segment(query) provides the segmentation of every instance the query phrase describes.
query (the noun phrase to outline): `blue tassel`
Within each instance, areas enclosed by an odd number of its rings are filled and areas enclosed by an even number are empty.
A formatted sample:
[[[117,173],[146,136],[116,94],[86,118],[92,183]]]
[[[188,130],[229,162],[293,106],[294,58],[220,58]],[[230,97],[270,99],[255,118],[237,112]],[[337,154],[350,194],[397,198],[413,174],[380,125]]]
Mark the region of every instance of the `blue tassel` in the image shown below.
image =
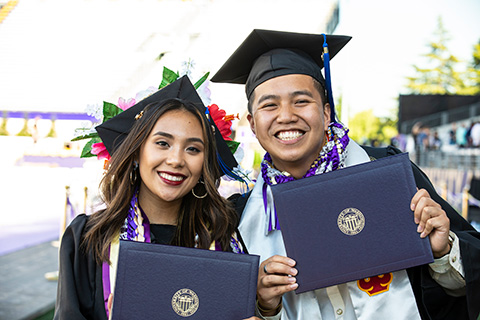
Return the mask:
[[[326,87],[328,99],[331,109],[331,121],[333,122],[337,122],[336,117],[334,105],[334,101],[332,91],[331,80],[330,67],[330,63],[329,52],[325,34],[321,34],[324,36],[324,40],[323,47],[324,51],[322,57],[323,58]]]
[[[217,160],[219,164],[220,168],[224,175],[225,175],[231,179],[234,180],[241,182],[244,184],[245,184],[247,192],[248,192],[249,189],[247,180],[238,175],[231,170],[229,168],[223,161],[217,151]]]

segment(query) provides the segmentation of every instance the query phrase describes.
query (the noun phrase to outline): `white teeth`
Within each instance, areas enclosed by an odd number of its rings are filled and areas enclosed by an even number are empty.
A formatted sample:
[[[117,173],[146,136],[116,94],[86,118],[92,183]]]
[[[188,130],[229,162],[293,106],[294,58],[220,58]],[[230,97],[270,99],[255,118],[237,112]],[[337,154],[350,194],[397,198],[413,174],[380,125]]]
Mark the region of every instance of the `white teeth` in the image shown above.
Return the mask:
[[[296,139],[303,135],[304,134],[298,131],[283,131],[278,134],[278,138],[281,140],[291,140]]]
[[[166,173],[161,172],[160,175],[163,178],[167,180],[174,181],[180,181],[184,179],[182,176],[176,176],[170,175]]]

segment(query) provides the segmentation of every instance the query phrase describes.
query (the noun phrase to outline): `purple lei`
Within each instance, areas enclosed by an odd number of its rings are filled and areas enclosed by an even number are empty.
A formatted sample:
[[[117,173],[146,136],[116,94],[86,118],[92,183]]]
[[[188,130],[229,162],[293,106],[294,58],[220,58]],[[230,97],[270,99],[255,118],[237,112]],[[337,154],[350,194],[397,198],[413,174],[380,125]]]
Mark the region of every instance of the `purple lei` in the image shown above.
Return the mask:
[[[130,204],[129,210],[124,225],[121,230],[120,235],[120,239],[125,240],[133,241],[138,235],[137,229],[137,225],[135,221],[135,207],[137,206],[141,213],[144,220],[143,221],[145,242],[151,242],[150,230],[150,226],[148,218],[138,203],[138,190],[136,190],[133,195]],[[230,245],[234,253],[244,253],[242,248],[234,237],[231,237]],[[215,251],[223,251],[220,245],[217,241],[215,244]]]
[[[339,123],[330,123],[327,133],[329,140],[327,144],[322,149],[319,155],[302,178],[310,177],[314,175],[336,170],[341,166],[342,167],[340,154],[345,153],[345,149],[349,142],[348,129]],[[274,168],[272,159],[269,153],[267,151],[261,164],[261,169],[262,177],[265,183],[263,186],[263,198],[265,211],[268,216],[267,184],[270,186],[276,184],[289,182],[296,179],[292,176]],[[280,229],[275,209],[273,207],[275,226],[274,228],[272,220],[267,216],[268,224],[268,231],[271,231],[275,229]],[[336,133],[341,133],[343,130],[343,135],[339,135]]]
[[[144,234],[145,242],[151,242],[150,231],[150,224],[148,218],[141,208],[138,202],[138,190],[135,190],[131,200],[127,216],[125,220],[125,223],[121,230],[120,235],[120,239],[125,240],[133,241],[138,235],[137,228],[137,224],[135,221],[136,212],[135,208],[138,208],[138,210],[142,216],[143,220]]]

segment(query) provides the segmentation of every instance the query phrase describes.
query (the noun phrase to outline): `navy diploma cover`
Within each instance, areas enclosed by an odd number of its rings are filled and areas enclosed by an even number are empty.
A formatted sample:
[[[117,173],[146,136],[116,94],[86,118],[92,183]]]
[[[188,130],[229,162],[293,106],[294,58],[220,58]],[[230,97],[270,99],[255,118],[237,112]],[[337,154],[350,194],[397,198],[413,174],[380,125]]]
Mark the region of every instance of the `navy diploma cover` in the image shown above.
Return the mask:
[[[225,319],[238,320],[253,316],[255,312],[256,289],[258,273],[259,257],[255,255],[239,254],[181,247],[120,240],[120,246],[112,315],[113,319]]]
[[[433,256],[428,238],[421,239],[410,207],[411,200],[416,191],[416,186],[407,152],[369,162],[306,178],[272,186],[275,205],[286,249],[287,255],[297,262],[298,275],[296,276],[299,286],[295,293],[308,291],[361,279],[433,262]]]

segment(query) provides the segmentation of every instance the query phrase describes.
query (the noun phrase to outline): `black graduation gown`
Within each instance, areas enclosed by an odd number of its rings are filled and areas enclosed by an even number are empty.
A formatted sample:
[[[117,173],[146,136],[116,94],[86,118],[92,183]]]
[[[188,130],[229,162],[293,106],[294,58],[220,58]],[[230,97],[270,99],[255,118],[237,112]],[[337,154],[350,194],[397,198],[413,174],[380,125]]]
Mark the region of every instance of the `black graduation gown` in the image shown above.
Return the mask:
[[[88,217],[83,214],[76,217],[66,229],[63,235],[60,248],[59,261],[59,273],[56,305],[54,319],[69,320],[86,319],[107,320],[104,302],[102,276],[102,266],[97,264],[92,254],[86,254],[80,247]]]
[[[461,297],[453,297],[447,294],[437,282],[431,278],[427,265],[407,269],[408,274],[422,319],[465,319],[476,320],[480,312],[480,234],[452,207],[438,195],[428,177],[412,161],[412,167],[417,187],[426,189],[434,200],[442,206],[450,220],[450,229],[456,234],[460,241],[460,249],[465,273],[466,287],[466,295]],[[362,146],[372,159],[380,158],[400,153],[401,151],[393,147],[377,148]],[[250,194],[243,196],[236,194],[229,198],[233,203],[237,213],[241,216]]]
[[[102,266],[97,264],[91,253],[85,253],[80,246],[83,236],[88,216],[83,214],[76,217],[66,229],[62,238],[59,260],[59,274],[55,312],[54,319],[69,320],[86,319],[107,320],[105,309],[102,276]],[[169,243],[174,234],[174,230],[169,230],[168,226],[151,225],[152,242],[157,243]]]

